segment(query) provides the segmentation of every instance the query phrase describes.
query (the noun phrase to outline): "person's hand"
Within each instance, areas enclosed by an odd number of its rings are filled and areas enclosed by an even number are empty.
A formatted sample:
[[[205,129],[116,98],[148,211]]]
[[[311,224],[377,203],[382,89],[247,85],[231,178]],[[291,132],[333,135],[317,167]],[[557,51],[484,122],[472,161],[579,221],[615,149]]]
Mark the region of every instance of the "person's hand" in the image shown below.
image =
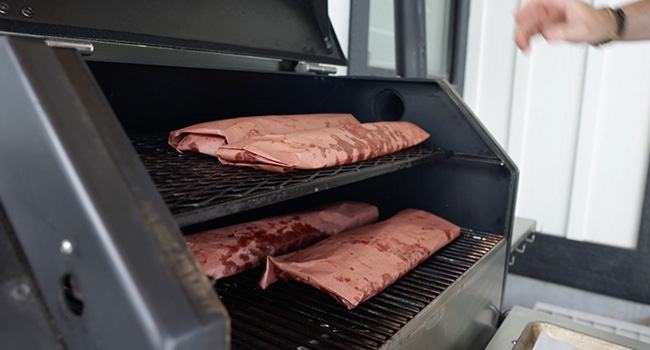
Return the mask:
[[[616,21],[608,11],[602,9],[598,10],[579,0],[532,0],[515,13],[516,25],[515,40],[520,49],[527,51],[530,46],[529,42],[531,37],[537,34],[541,34],[548,41],[562,40],[572,42],[586,42],[592,44],[596,44],[611,38],[616,31],[617,27]]]

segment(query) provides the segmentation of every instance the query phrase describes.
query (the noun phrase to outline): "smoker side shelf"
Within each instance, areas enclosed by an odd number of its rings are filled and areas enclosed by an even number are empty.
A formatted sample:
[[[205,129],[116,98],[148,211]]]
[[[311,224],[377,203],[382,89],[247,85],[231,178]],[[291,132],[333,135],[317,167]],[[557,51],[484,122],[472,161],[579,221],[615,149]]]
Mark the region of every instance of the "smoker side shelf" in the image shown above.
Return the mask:
[[[316,170],[296,170],[283,174],[248,168],[221,165],[215,158],[200,154],[188,153],[180,154],[167,144],[166,135],[138,135],[131,137],[132,142],[155,184],[180,226],[187,226],[290,199],[355,182],[443,158],[448,157],[451,152],[420,147],[414,147],[389,155],[351,164]]]
[[[260,268],[218,280],[215,284],[215,290],[230,313],[232,328],[232,349],[261,349],[272,348],[295,349],[359,349],[374,350],[381,349],[402,329],[431,303],[446,291],[491,251],[503,240],[503,236],[463,229],[459,238],[444,247],[380,293],[351,310],[346,309],[327,294],[308,285],[292,281],[275,283],[265,290],[258,289],[257,284],[262,272]]]

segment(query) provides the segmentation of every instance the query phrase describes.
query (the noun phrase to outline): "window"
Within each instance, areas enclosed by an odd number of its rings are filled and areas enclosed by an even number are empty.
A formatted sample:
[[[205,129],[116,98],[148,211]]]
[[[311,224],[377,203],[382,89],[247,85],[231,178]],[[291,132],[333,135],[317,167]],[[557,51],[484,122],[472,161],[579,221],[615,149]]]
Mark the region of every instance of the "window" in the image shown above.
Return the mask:
[[[349,59],[350,59],[350,75],[397,76],[396,62],[395,27],[395,0],[382,0],[364,1],[354,0],[351,4],[351,31]],[[469,0],[424,0],[424,7],[426,58],[426,77],[434,78],[441,77],[449,80],[458,88],[462,80],[462,74],[464,70],[464,61],[468,10]],[[408,26],[413,21],[405,21]]]

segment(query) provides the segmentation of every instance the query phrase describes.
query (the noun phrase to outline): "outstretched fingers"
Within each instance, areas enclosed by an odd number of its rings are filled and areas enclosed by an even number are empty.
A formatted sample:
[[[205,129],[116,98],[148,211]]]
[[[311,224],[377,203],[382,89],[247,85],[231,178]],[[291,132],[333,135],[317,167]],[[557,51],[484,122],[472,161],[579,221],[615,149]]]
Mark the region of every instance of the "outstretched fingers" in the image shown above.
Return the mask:
[[[561,1],[551,0],[533,0],[516,12],[515,19],[517,25],[515,33],[515,41],[520,49],[524,50],[528,50],[530,46],[530,38],[537,34],[542,34],[548,39],[556,39],[555,32],[555,28],[563,24],[566,20],[566,10],[565,3]]]

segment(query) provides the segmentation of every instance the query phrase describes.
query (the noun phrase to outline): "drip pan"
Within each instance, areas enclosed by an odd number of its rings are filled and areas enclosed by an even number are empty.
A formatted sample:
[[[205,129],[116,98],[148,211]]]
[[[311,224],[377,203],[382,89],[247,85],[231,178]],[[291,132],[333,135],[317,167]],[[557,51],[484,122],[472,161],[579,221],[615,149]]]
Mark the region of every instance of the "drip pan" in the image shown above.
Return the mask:
[[[512,350],[558,350],[563,349],[571,350],[575,349],[584,350],[634,350],[631,348],[619,345],[587,334],[546,322],[530,322],[527,326],[515,345]]]

